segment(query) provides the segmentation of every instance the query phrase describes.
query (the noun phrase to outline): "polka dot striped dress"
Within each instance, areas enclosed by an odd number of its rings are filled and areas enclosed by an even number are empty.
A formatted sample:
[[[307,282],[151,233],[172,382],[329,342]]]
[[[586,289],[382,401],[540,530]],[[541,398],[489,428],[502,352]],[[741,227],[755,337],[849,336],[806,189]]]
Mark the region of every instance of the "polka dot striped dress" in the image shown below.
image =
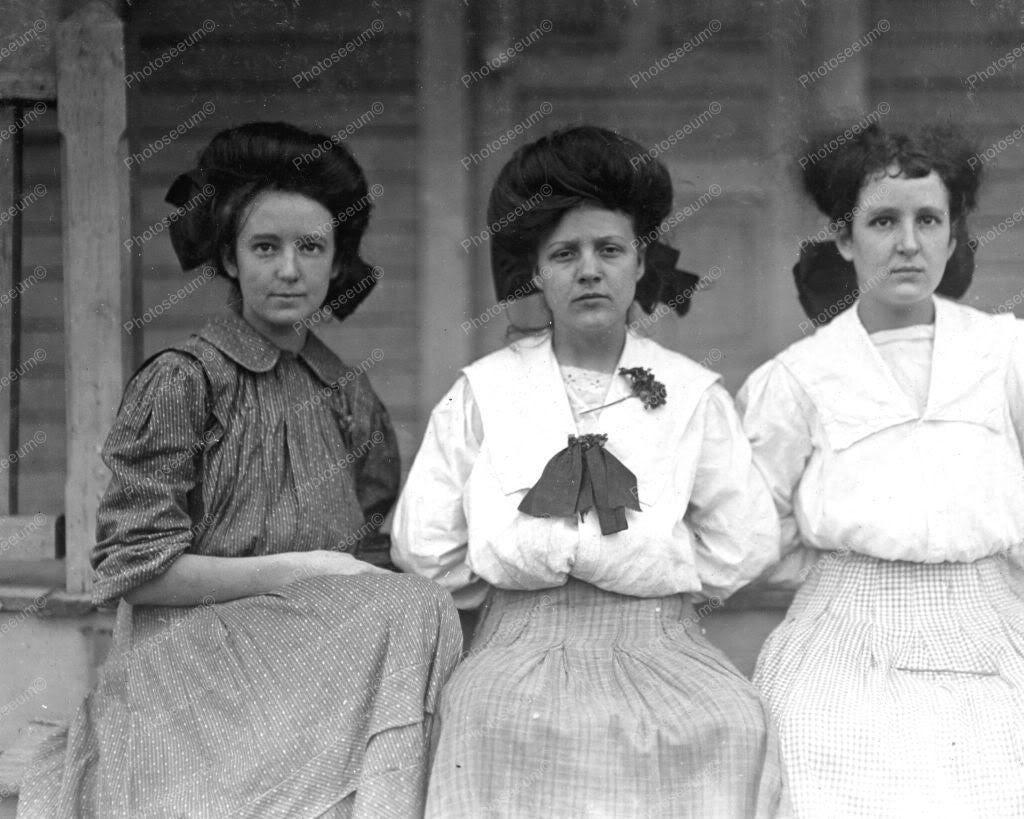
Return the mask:
[[[103,453],[114,477],[99,509],[93,598],[100,605],[119,603],[113,651],[67,733],[41,750],[22,786],[19,817],[214,817],[417,816],[422,815],[432,718],[443,685],[462,650],[458,619],[449,595],[430,581],[407,575],[311,576],[264,595],[185,608],[128,605],[121,596],[162,573],[183,552],[231,557],[327,548],[365,555],[397,493],[399,471],[394,432],[364,373],[348,368],[312,335],[298,356],[280,351],[233,314],[207,325],[198,337],[147,362],[130,384]]]

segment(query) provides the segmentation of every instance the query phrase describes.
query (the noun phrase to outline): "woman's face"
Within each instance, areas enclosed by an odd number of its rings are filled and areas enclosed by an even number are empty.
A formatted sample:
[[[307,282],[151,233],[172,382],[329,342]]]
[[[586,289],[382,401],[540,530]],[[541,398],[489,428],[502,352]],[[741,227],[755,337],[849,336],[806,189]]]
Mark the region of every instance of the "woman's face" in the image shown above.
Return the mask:
[[[258,331],[280,347],[296,351],[304,345],[307,329],[306,320],[319,310],[325,299],[331,279],[336,275],[334,235],[330,212],[318,202],[302,194],[292,192],[266,191],[256,197],[242,221],[235,244],[235,259],[224,258],[225,270],[239,283],[243,304],[243,317]]]
[[[927,176],[913,179],[900,176],[878,175],[868,181],[861,190],[852,224],[837,237],[837,247],[844,258],[854,264],[861,301],[871,309],[893,312],[905,311],[923,303],[930,305],[930,298],[942,278],[946,263],[955,248],[949,216],[949,194],[940,177],[933,171]]]
[[[643,274],[643,258],[638,248],[631,218],[622,212],[608,210],[595,206],[583,205],[566,213],[552,234],[540,243],[538,254],[536,281],[552,314],[555,333],[593,333],[624,326],[627,313],[633,301],[637,282]]]

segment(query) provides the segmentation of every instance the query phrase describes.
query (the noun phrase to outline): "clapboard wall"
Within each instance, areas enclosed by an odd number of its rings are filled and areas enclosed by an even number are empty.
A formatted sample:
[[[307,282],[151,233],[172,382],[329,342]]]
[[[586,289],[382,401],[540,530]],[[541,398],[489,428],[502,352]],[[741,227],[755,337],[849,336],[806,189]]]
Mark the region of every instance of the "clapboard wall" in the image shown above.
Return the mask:
[[[816,33],[828,17],[829,4],[599,0],[570,4],[473,0],[465,34],[473,68],[547,19],[552,29],[516,57],[504,73],[469,85],[471,146],[482,146],[547,102],[552,108],[525,136],[470,169],[476,194],[469,223],[481,230],[487,186],[516,145],[558,125],[587,121],[620,128],[650,146],[718,103],[722,109],[662,156],[672,171],[681,207],[717,183],[722,193],[666,236],[683,251],[682,263],[700,273],[718,264],[725,272],[697,301],[689,318],[659,322],[655,337],[724,371],[733,390],[751,368],[800,335],[799,314],[788,272],[799,242],[824,222],[796,194],[790,158],[798,136],[818,115],[817,82],[804,87],[797,78],[823,61]],[[162,197],[175,175],[191,166],[198,150],[218,129],[252,119],[282,119],[330,134],[375,111],[347,141],[372,182],[381,185],[365,246],[366,257],[385,271],[375,293],[345,325],[325,328],[323,338],[351,364],[383,351],[368,375],[393,414],[407,469],[426,421],[419,403],[419,326],[432,318],[421,313],[423,270],[416,267],[418,231],[430,192],[417,190],[418,106],[429,105],[418,83],[419,4],[408,0],[365,3],[298,0],[214,4],[185,0],[136,0],[126,8],[130,71],[142,72],[129,89],[129,153],[148,154],[133,166],[134,214],[131,235],[141,236],[170,213]],[[983,148],[1005,139],[1024,124],[1024,58],[972,86],[966,79],[1024,42],[1024,29],[1016,3],[955,0],[872,0],[863,5],[864,30],[849,32],[851,43],[884,19],[890,27],[836,72],[866,69],[865,113],[886,102],[892,124],[947,115],[976,130]],[[61,512],[64,478],[63,299],[60,263],[59,149],[54,111],[47,111],[25,129],[25,191],[44,184],[48,193],[24,211],[24,277],[41,264],[46,277],[22,294],[22,360],[41,347],[48,353],[22,380],[21,442],[42,430],[48,441],[19,465],[20,512]],[[988,183],[972,228],[976,235],[1012,222],[978,250],[978,279],[966,301],[993,310],[1021,293],[1024,226],[1011,220],[1024,204],[1024,140],[1020,136],[986,164]],[[195,329],[222,308],[225,290],[220,282],[209,283],[157,317],[153,307],[190,280],[176,266],[165,230],[133,248],[134,273],[142,284],[134,315],[152,318],[134,332],[136,362]],[[629,76],[698,34],[715,19],[721,26],[670,69],[634,86]],[[493,304],[485,248],[474,250],[473,318]],[[293,82],[294,77],[362,35],[363,44],[317,76]],[[480,354],[500,343],[503,319],[474,331],[471,348]],[[640,49],[625,40],[633,14],[653,15]],[[162,55],[209,22],[215,24],[180,55],[155,68]],[[189,120],[194,124],[159,151],[146,150]],[[624,53],[643,56],[617,64],[613,74],[606,65]],[[780,222],[779,201],[791,202]],[[382,28],[366,39],[376,20]]]

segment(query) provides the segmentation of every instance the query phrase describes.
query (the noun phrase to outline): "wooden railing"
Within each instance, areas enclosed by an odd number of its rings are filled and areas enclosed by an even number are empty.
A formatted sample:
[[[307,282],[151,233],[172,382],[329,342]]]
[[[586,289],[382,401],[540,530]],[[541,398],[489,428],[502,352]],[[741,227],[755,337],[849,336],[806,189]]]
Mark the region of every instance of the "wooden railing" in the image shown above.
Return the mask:
[[[59,0],[7,2],[0,25],[0,47],[24,42],[25,48],[8,49],[0,64],[0,135],[10,134],[0,140],[0,211],[15,214],[0,223],[0,293],[17,292],[22,283],[21,228],[21,135],[29,105],[56,105],[61,143],[62,241],[64,296],[65,389],[67,420],[64,515],[18,514],[17,501],[20,396],[18,378],[12,378],[0,395],[0,453],[11,453],[0,473],[0,605],[7,609],[28,607],[42,595],[79,607],[86,607],[90,586],[89,553],[94,536],[97,502],[109,478],[100,457],[100,446],[115,417],[128,362],[121,326],[131,298],[125,242],[129,228],[129,175],[126,163],[126,104],[124,26],[112,6],[98,0],[60,4]],[[0,377],[18,371],[21,334],[18,297],[0,307]]]

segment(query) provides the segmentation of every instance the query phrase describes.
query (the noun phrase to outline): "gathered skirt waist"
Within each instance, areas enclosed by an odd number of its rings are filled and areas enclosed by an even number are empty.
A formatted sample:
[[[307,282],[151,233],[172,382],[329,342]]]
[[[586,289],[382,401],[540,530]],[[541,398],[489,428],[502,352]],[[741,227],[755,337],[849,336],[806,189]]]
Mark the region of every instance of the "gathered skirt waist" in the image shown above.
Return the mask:
[[[484,606],[474,641],[474,645],[525,642],[551,646],[567,643],[635,646],[639,643],[662,638],[668,629],[695,626],[701,617],[713,608],[711,602],[700,605],[697,611],[691,594],[679,594],[656,598],[641,598],[607,591],[570,577],[564,586],[529,591],[492,589]]]

